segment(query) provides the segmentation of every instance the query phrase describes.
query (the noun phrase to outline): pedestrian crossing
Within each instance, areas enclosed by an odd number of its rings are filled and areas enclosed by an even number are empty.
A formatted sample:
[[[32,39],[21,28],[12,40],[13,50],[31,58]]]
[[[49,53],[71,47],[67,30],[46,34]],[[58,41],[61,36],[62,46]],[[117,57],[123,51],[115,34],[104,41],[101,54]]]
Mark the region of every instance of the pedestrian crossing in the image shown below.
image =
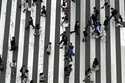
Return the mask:
[[[100,9],[106,0],[76,0],[75,3],[72,1],[68,1],[67,6],[68,4],[69,11],[68,9],[69,15],[69,23],[65,23],[63,25],[59,25],[63,22],[62,17],[64,16],[64,12],[62,12],[61,6],[64,0],[44,0],[40,4],[40,0],[34,5],[32,5],[33,1],[29,0],[29,7],[28,11],[23,12],[25,8],[23,7],[24,0],[1,0],[0,3],[0,28],[0,42],[1,40],[0,47],[0,53],[2,57],[4,65],[4,71],[0,72],[0,83],[24,83],[21,80],[21,75],[20,70],[22,65],[26,65],[29,71],[28,75],[28,79],[27,83],[31,83],[29,82],[33,79],[33,83],[40,83],[39,80],[40,80],[39,76],[42,72],[45,74],[46,78],[44,83],[83,83],[85,76],[85,70],[92,66],[95,56],[99,60],[100,64],[100,70],[97,72],[93,72],[89,80],[84,82],[86,83],[90,83],[91,79],[95,83],[125,83],[125,62],[124,60],[125,56],[124,49],[125,51],[124,27],[120,29],[116,27],[114,20],[113,18],[110,22],[110,24],[107,28],[109,30],[104,32],[103,36],[104,35],[101,39],[97,39],[92,36],[92,34],[88,37],[87,42],[82,42],[83,36],[84,38],[83,31],[87,24],[89,18],[93,12],[93,7],[95,6]],[[65,30],[69,32],[74,31],[74,27],[77,20],[80,21],[80,35],[76,35],[75,33],[70,34],[68,33],[68,37],[70,41],[74,47],[75,56],[73,56],[73,61],[71,62],[72,66],[72,70],[68,79],[64,75],[64,69],[65,65],[64,56],[66,52],[66,48],[59,49],[61,48],[58,45],[59,41],[61,41],[61,35]],[[123,18],[123,21],[125,21],[125,5],[124,7],[125,1],[123,0],[109,0],[110,6],[114,8],[118,9]],[[103,23],[107,14],[109,16],[111,11],[105,8],[100,10],[100,21],[102,25]],[[28,25],[28,21],[30,14],[32,18],[34,25],[40,24],[40,30],[34,29],[31,25],[28,30],[26,28]],[[14,35],[16,39],[17,51],[10,51],[11,46],[10,41]],[[14,59],[17,62],[16,75],[13,75],[10,65]],[[45,4],[47,15],[46,17],[40,16],[41,9]],[[50,41],[52,43],[51,48],[51,54],[47,56],[46,50],[47,46]],[[102,26],[102,31],[104,31],[105,26]],[[40,35],[38,37],[38,31]],[[21,4],[21,9],[20,7]],[[91,33],[91,28],[90,31]]]

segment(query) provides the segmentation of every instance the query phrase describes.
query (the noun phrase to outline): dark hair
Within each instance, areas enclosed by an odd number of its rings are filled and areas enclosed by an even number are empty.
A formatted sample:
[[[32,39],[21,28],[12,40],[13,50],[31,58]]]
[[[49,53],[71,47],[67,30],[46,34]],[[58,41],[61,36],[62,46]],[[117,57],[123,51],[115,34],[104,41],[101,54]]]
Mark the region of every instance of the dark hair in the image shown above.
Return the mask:
[[[51,44],[51,42],[48,43]]]
[[[14,63],[17,61],[13,60]]]
[[[43,75],[45,73],[40,73],[40,75]]]

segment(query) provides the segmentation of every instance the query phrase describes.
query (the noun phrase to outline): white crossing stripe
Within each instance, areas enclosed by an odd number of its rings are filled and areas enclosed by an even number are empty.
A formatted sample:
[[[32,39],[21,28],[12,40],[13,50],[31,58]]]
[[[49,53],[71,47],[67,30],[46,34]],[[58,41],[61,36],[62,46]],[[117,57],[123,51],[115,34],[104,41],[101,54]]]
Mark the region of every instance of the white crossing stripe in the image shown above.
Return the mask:
[[[8,53],[7,58],[6,71],[6,78],[5,83],[10,83],[11,75],[11,69],[10,64],[12,63],[13,51],[10,51],[10,46],[11,48],[10,41],[11,41],[13,36],[14,36],[15,30],[16,14],[17,0],[13,0],[12,2],[11,9],[10,24],[9,36],[8,47]]]
[[[100,49],[101,47],[100,54],[100,59],[101,57],[100,63],[101,77],[101,83],[106,83],[106,37],[105,34],[102,40],[99,41],[101,41],[100,44]],[[100,21],[102,25],[101,29],[102,27],[102,31],[104,31],[104,27],[103,23],[105,19],[105,9],[106,8],[100,10]],[[102,7],[105,1],[106,0],[101,0],[100,3],[100,9]]]
[[[21,75],[20,70],[22,66],[23,58],[23,53],[24,49],[23,51],[24,47],[23,49],[24,45],[24,37],[25,27],[26,13],[23,13],[23,7],[21,7],[21,13],[20,26],[19,40],[18,47],[18,53],[17,64],[17,68],[16,79],[16,83],[21,83],[21,78],[20,77]],[[22,2],[24,1],[22,0],[21,0]]]
[[[27,65],[29,72],[29,78],[27,79],[31,80],[32,78],[33,65],[33,61],[34,49],[34,40],[35,42],[34,37],[34,33],[35,31],[32,26],[30,26],[29,37],[29,44],[28,57],[28,65]],[[36,16],[36,6],[35,5],[31,7],[31,18],[32,16],[34,26],[35,26]]]
[[[95,38],[91,38],[93,37],[93,35],[91,35],[92,37],[90,37],[90,66],[91,68],[93,63],[95,56],[96,58],[96,47],[95,44],[96,46],[95,42],[96,44]],[[94,9],[93,9],[95,6],[95,0],[90,0],[90,16],[94,13]],[[92,72],[91,79],[90,81],[94,81],[96,83],[95,76],[95,72]],[[93,33],[92,27],[90,27],[90,33]]]
[[[62,48],[64,49],[59,49],[59,75],[58,80],[59,78],[58,82],[60,83],[64,83],[64,63],[65,65],[64,61],[64,57],[65,51],[64,50],[66,49]],[[60,21],[60,25],[62,23],[62,19],[61,18],[63,17],[64,13],[63,14],[62,9],[61,7],[61,12]],[[65,28],[62,26],[60,26],[60,34],[62,34]],[[62,0],[61,1],[61,6],[62,4]],[[59,48],[61,46],[60,44]],[[61,37],[60,40],[61,42]]]
[[[121,28],[120,32],[121,30],[120,36],[121,34],[121,62],[122,66],[121,64],[122,70],[122,83],[125,83],[125,78],[124,80],[125,76],[125,60],[124,62],[125,57],[125,37],[124,39],[125,32],[125,28]],[[123,42],[124,44],[122,44]]]
[[[50,28],[50,42],[52,42],[51,47],[51,54],[49,56],[49,64],[48,69],[49,67],[48,72],[48,83],[53,83],[53,79],[54,75],[53,76],[54,68],[53,70],[54,66],[54,61],[55,47],[54,49],[55,45],[55,42],[54,44],[55,40],[55,27],[56,21],[55,23],[56,19],[55,20],[56,16],[56,4],[57,0],[52,0],[51,3],[51,15]]]
[[[115,23],[112,18],[110,21],[110,41],[111,49],[110,47],[111,53],[111,82],[113,83],[117,83],[117,78],[116,67],[116,44],[115,40],[116,36],[115,35]],[[111,7],[115,8],[115,0],[110,0],[111,4],[110,2]],[[115,78],[116,80],[114,80]]]
[[[44,55],[44,49],[43,51],[44,47],[45,35],[45,25],[46,17],[42,17],[41,15],[40,20],[40,33],[39,46],[39,51],[38,64],[38,71],[37,76],[38,80],[37,78],[37,83],[39,83],[39,79],[40,81],[39,77],[40,73],[44,72],[43,71],[43,67]],[[46,8],[46,1],[44,1],[42,5],[41,3],[41,9],[44,4]]]
[[[2,55],[3,48],[3,44],[4,34],[5,25],[6,13],[7,0],[2,0],[1,9],[0,23],[0,43],[1,41],[0,46],[0,54]]]
[[[125,78],[124,80],[125,76],[125,60],[124,62],[125,56],[125,27],[123,27],[120,29],[120,33],[121,45],[121,65],[122,79],[122,83],[125,83]],[[125,1],[124,0],[120,0],[119,3],[120,9],[119,7],[120,10],[119,11],[122,17],[123,17],[123,21],[125,21],[125,10],[124,12],[125,8],[124,10],[125,6]]]
[[[71,24],[70,28],[70,32],[75,30],[74,29],[74,28],[76,20],[76,12],[75,14],[76,10],[76,4],[71,1],[70,5],[71,4],[70,8],[71,6],[70,13],[71,13],[70,18],[70,26]],[[76,55],[74,56],[72,56],[73,61],[71,62],[72,66],[72,70],[70,74],[69,81],[69,83],[74,83],[75,75],[75,57],[78,57]],[[73,51],[74,51],[75,54],[75,33],[74,33],[70,35],[70,41],[74,47]]]
[[[85,10],[86,12],[86,0],[81,0],[81,6],[80,4],[81,8],[80,6],[81,10],[80,8],[81,13],[80,16],[81,14],[80,18],[81,17],[80,21],[81,19],[80,23],[81,21],[80,26],[80,83],[83,83],[83,81],[85,77],[85,42],[82,42],[84,37],[83,32],[84,29],[85,31],[85,25],[86,27],[85,22],[85,17],[86,19],[85,15],[86,17],[85,13],[86,14]]]
[[[125,21],[125,3],[124,5],[125,1],[123,0],[119,0],[119,11],[122,17],[123,17],[123,21]]]

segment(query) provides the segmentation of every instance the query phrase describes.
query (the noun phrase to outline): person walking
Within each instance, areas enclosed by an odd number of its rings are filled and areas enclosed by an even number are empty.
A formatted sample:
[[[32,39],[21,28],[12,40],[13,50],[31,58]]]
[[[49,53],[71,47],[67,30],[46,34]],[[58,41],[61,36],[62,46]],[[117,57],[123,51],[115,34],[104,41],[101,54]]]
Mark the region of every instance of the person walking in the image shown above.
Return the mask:
[[[28,26],[25,28],[28,29],[30,28],[31,25],[34,30],[35,26],[34,26],[32,17],[30,16],[28,20]]]
[[[2,72],[4,69],[2,57],[0,54],[0,71]]]
[[[12,74],[15,75],[16,73],[16,61],[14,59],[11,64],[10,62],[11,71],[12,69]]]
[[[74,30],[77,35],[81,34],[80,33],[80,25],[79,21],[76,21]]]
[[[85,72],[85,77],[83,81],[83,82],[87,80],[90,80],[90,77],[92,72],[90,66]]]
[[[65,66],[64,70],[65,78],[69,78],[70,74],[72,70],[72,64],[69,64]]]
[[[88,41],[87,40],[87,38],[89,34],[87,31],[86,27],[83,31],[83,36],[84,36],[82,40],[84,42]]]
[[[68,49],[68,54],[70,61],[73,61],[72,56],[76,55],[75,54],[73,51],[74,47],[70,41]]]
[[[92,66],[92,70],[97,71],[99,70],[99,62],[97,58],[94,58],[94,60]]]
[[[2,60],[2,56],[0,54],[0,65],[1,65],[3,61]]]
[[[33,0],[32,6],[33,4],[33,7],[35,3],[36,5],[37,0]]]
[[[35,24],[37,25],[33,28],[35,29],[34,34],[35,38],[37,35],[39,38],[40,32],[40,24]]]
[[[45,82],[45,78],[46,78],[44,74],[45,73],[40,73],[39,77],[40,81],[39,79],[40,83],[44,83]]]
[[[51,43],[50,41],[47,47],[46,52],[48,55],[50,55],[51,51]]]
[[[44,4],[41,9],[42,9],[41,13],[41,17],[42,16],[46,17],[46,9]]]
[[[66,36],[66,31],[65,31],[59,36],[62,36],[62,38],[60,42],[58,43],[59,45],[63,43],[63,45],[67,45],[68,39],[67,34]]]
[[[23,65],[20,70],[21,74],[21,78],[24,82],[26,79],[27,77],[28,79],[28,70],[26,66],[24,65]]]
[[[16,45],[15,36],[13,36],[11,41],[10,42],[11,47],[10,51],[15,51],[16,49]]]

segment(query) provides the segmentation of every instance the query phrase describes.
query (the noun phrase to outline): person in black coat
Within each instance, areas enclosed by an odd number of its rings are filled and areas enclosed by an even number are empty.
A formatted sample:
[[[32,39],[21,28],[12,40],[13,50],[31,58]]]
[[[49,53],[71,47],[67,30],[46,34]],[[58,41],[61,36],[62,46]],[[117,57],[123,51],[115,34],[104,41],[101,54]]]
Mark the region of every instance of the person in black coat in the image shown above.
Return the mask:
[[[0,65],[1,65],[3,61],[2,60],[2,56],[0,54]]]
[[[99,62],[97,58],[94,58],[93,64],[92,65],[92,69],[95,71],[99,70]]]
[[[11,48],[10,50],[12,51],[15,51],[16,47],[16,43],[15,38],[13,35],[11,42],[10,40]]]
[[[62,37],[61,41],[57,44],[61,45],[59,44],[63,43],[63,45],[67,45],[68,39],[67,34],[66,36],[66,31],[65,31],[59,36],[63,36]]]
[[[103,25],[106,26],[109,24],[108,16],[106,16],[104,21]]]
[[[68,20],[68,16],[69,16],[67,12],[65,12],[63,17],[62,18],[63,21],[62,21],[61,25],[63,25],[63,24],[68,22],[69,18]]]
[[[95,7],[94,8],[93,7],[95,16],[98,16],[100,11]]]
[[[36,27],[34,26],[32,17],[30,16],[28,20],[28,26],[25,28],[28,29],[30,28],[31,25],[34,29]]]
[[[90,79],[91,72],[91,68],[89,67],[85,72],[85,77],[83,81],[85,81],[89,79]]]
[[[113,8],[111,8],[111,15],[109,19],[110,20],[113,16],[115,19],[116,20],[117,19],[116,16],[118,14],[118,10],[117,10]]]
[[[46,18],[46,9],[44,4],[43,7],[40,9],[42,9],[41,14],[41,16],[45,16]]]
[[[110,6],[109,2],[107,0],[101,8],[102,10],[105,6],[105,8],[109,8]]]
[[[68,56],[70,61],[74,60],[72,58],[73,55],[74,57],[75,53],[73,51],[74,47],[70,41],[69,45],[68,50]]]
[[[2,57],[0,54],[0,71],[3,71],[4,69],[4,67]]]
[[[75,29],[74,27],[75,30],[73,31],[75,31],[78,36],[80,33],[80,25],[79,21],[76,21],[75,25]]]
[[[87,36],[88,38],[89,34],[87,30],[87,29],[86,27],[84,31],[83,29],[83,34],[84,36],[82,41],[85,42],[87,41]]]
[[[68,78],[72,70],[72,64],[67,64],[69,65],[66,65],[64,69],[65,73],[65,77]]]
[[[36,5],[37,0],[33,0],[32,6],[33,4],[33,7],[35,3]]]

